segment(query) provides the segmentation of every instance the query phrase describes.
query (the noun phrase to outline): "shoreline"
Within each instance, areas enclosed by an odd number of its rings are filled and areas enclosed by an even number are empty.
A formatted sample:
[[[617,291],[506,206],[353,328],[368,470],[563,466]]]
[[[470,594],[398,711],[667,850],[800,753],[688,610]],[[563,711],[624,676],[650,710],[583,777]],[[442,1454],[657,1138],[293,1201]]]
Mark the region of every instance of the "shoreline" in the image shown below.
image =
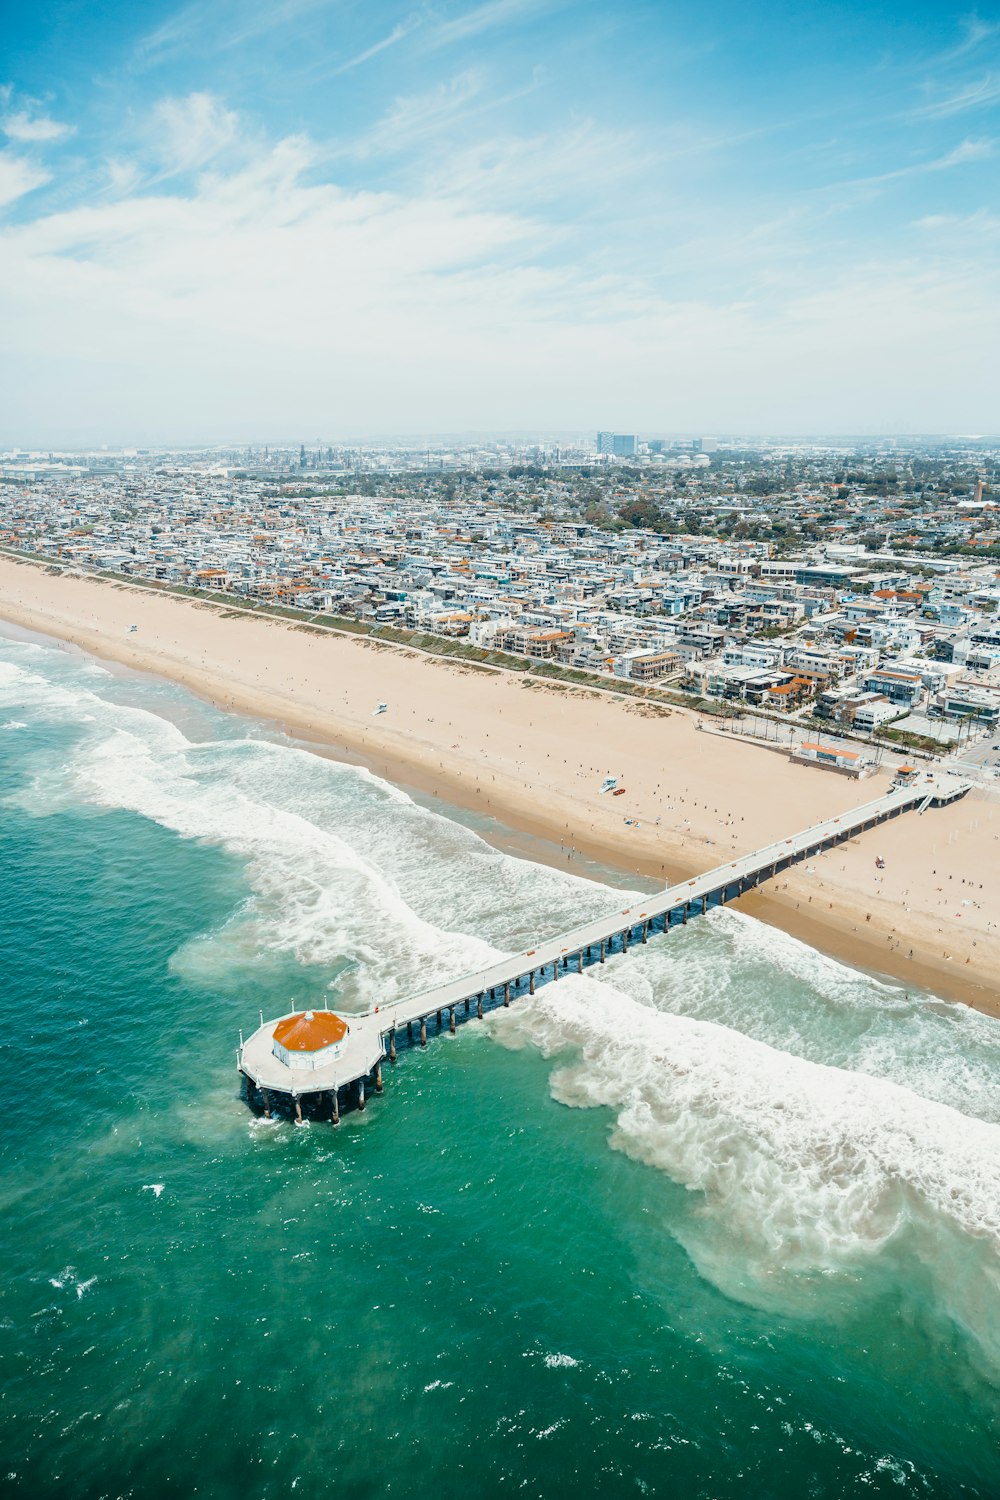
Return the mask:
[[[356,763],[426,799],[473,812],[497,827],[483,836],[511,852],[584,875],[589,865],[662,884],[689,877],[764,842],[869,799],[885,786],[885,775],[859,785],[815,768],[797,766],[765,749],[699,733],[693,715],[675,708],[668,718],[585,688],[565,688],[503,672],[482,674],[444,658],[419,656],[404,646],[299,632],[286,622],[258,618],[224,619],[224,607],[94,578],[46,574],[41,563],[0,557],[0,618],[130,668],[178,683],[221,710],[241,712],[276,725],[306,749]],[[999,856],[1000,806],[972,793],[952,808],[906,817],[847,843],[733,904],[746,913],[878,978],[917,987],[999,1016],[1000,925],[984,914],[979,897]],[[630,787],[619,807],[595,791],[608,769]],[[885,855],[888,875],[871,874],[878,853]],[[371,704],[388,700],[389,713],[374,719]]]
[[[884,951],[875,940],[866,940],[849,913],[834,911],[825,917],[802,909],[782,883],[768,883],[727,905],[780,930],[820,952],[862,970],[881,982],[908,984],[1000,1018],[1000,996],[987,984],[960,975],[952,987],[939,968],[915,959],[897,959],[895,950]],[[554,855],[555,846],[544,820],[533,821],[521,814],[516,825],[497,818],[501,830],[494,839],[479,828],[479,834],[506,852],[591,878],[593,870],[614,872],[621,877],[637,877],[659,888],[663,864],[642,859],[630,864],[623,863],[620,844],[591,839],[578,840],[562,861]],[[475,801],[454,790],[445,798],[432,779],[414,778],[403,761],[361,756],[313,737],[300,727],[275,719],[276,726],[317,753],[361,764],[409,793],[418,792],[431,807],[438,798],[444,806],[476,813]],[[667,883],[678,883],[701,873],[709,866],[677,858],[666,863]],[[224,706],[212,699],[205,699],[218,709]]]

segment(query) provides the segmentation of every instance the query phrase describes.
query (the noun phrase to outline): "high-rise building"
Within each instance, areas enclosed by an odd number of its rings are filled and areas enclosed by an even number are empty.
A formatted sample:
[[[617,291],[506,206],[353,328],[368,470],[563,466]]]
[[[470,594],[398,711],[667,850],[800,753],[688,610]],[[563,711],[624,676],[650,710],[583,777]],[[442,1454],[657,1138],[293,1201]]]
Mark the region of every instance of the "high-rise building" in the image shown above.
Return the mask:
[[[638,449],[638,440],[636,435],[607,432],[597,432],[597,453],[626,458],[636,456]]]

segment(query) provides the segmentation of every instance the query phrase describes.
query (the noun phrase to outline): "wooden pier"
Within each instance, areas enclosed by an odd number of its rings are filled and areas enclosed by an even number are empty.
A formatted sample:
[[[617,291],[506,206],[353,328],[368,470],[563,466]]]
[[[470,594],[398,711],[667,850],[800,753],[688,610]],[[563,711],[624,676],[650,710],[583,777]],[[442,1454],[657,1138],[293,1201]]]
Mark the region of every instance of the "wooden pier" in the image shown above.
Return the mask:
[[[382,1093],[382,1062],[395,1063],[399,1049],[427,1045],[428,1037],[490,1010],[505,1006],[568,973],[581,973],[655,937],[661,939],[698,916],[739,897],[797,863],[817,855],[905,812],[950,804],[966,794],[970,784],[930,772],[912,785],[895,785],[882,797],[639,901],[487,967],[362,1014],[341,1016],[348,1033],[328,1062],[319,1053],[308,1067],[292,1066],[275,1054],[275,1030],[297,1013],[267,1021],[237,1049],[237,1067],[245,1079],[248,1099],[253,1103],[256,1089],[267,1116],[275,1099],[290,1100],[297,1120],[302,1118],[302,1100],[311,1099],[336,1124],[343,1106],[364,1109],[368,1089]]]

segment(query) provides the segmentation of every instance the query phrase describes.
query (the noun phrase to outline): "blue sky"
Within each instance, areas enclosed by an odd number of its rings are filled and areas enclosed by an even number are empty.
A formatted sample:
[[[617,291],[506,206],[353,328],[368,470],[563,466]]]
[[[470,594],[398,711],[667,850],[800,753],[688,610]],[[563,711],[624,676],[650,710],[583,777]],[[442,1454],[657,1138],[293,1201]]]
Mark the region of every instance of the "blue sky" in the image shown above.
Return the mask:
[[[0,337],[5,342],[0,442],[334,439],[403,432],[620,427],[672,432],[997,431],[1000,214],[1000,12],[934,4],[653,3],[649,0],[486,0],[483,4],[316,0],[127,5],[37,1],[7,10],[0,160]]]

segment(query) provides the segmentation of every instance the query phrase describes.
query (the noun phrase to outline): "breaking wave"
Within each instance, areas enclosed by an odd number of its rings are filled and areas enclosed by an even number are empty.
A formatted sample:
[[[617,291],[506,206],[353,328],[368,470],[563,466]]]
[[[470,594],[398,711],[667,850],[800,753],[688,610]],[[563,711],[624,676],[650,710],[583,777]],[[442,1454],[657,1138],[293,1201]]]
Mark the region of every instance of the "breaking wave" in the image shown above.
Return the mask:
[[[223,928],[190,944],[176,959],[180,971],[222,982],[258,955],[288,954],[304,966],[324,966],[338,978],[338,1004],[360,1008],[392,999],[483,963],[537,935],[538,913],[560,926],[586,904],[596,913],[607,899],[600,886],[499,854],[472,832],[420,806],[364,769],[328,760],[294,746],[252,737],[193,742],[170,720],[146,709],[108,701],[89,683],[53,682],[41,673],[8,666],[0,677],[0,698],[31,703],[34,714],[76,729],[73,747],[36,764],[31,783],[17,798],[22,807],[41,816],[77,804],[132,811],[184,837],[217,845],[239,858],[253,895]]]
[[[611,988],[568,976],[568,980],[491,1023],[496,1037],[512,1046],[530,1042],[547,1057],[576,1054],[552,1074],[553,1097],[571,1108],[605,1107],[615,1114],[611,1145],[670,1176],[697,1196],[697,1204],[675,1231],[701,1272],[729,1295],[775,1311],[828,1314],[839,1295],[851,1300],[892,1278],[926,1283],[937,1305],[982,1348],[994,1370],[1000,1371],[1000,1201],[997,1184],[1000,1127],[968,1117],[891,1082],[803,1060],[711,1023],[655,1012]]]
[[[690,1200],[669,1226],[706,1277],[736,1299],[797,1314],[830,1313],[886,1285],[926,1291],[926,1300],[972,1338],[993,1370],[1000,1369],[999,1027],[984,1018],[861,974],[735,912],[720,912],[618,960],[598,979],[571,976],[490,1021],[491,1034],[508,1046],[530,1045],[558,1061],[550,1087],[566,1106],[612,1111],[611,1144],[690,1190]],[[248,963],[278,952],[337,979],[339,1005],[366,1006],[445,978],[621,903],[621,892],[507,855],[366,772],[262,736],[204,710],[205,738],[192,738],[164,713],[114,700],[100,667],[27,652],[0,666],[0,708],[48,720],[65,732],[65,747],[35,762],[18,802],[39,817],[77,805],[134,811],[182,838],[210,842],[238,859],[248,895],[221,930],[207,933],[175,956],[181,971],[225,976],[238,953]]]

